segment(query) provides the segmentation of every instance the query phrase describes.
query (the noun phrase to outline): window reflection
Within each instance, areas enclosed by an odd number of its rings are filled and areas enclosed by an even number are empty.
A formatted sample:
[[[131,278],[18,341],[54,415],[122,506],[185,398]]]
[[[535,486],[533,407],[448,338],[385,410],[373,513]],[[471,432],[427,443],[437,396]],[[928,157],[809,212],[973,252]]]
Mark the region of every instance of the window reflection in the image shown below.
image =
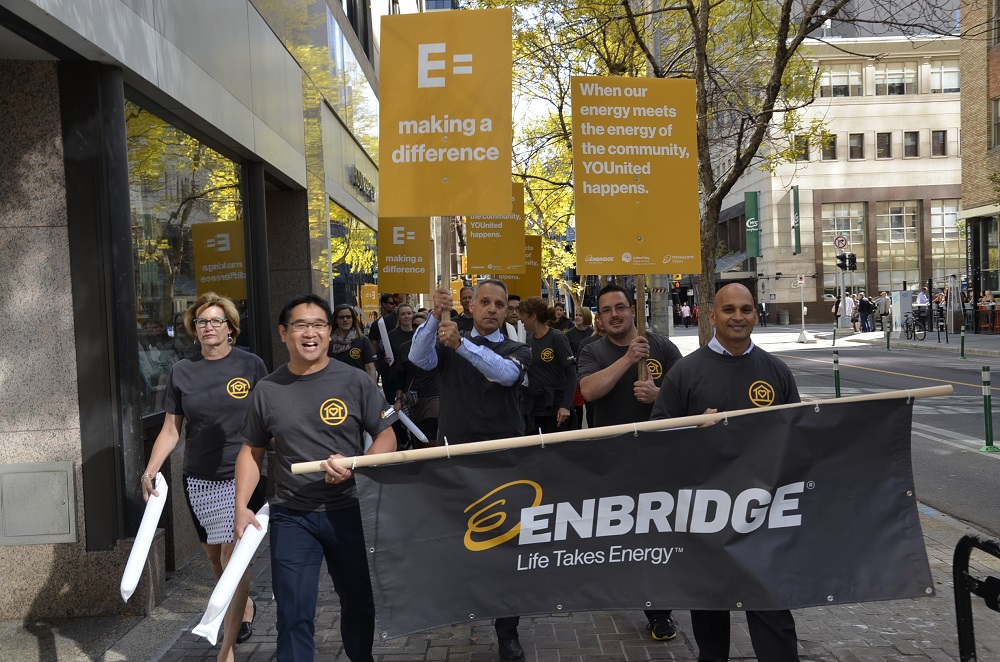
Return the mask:
[[[904,289],[904,281],[908,286],[918,283],[920,279],[919,258],[919,239],[918,232],[920,217],[920,202],[915,200],[878,202],[876,206],[876,220],[878,255],[878,289],[887,291]]]
[[[126,119],[130,199],[134,255],[137,321],[142,410],[144,415],[161,411],[167,375],[174,362],[198,352],[196,343],[183,327],[183,313],[201,292],[214,291],[233,299],[245,310],[246,289],[243,241],[243,214],[238,165],[139,106],[126,102]],[[236,341],[243,345],[245,336]]]
[[[327,8],[327,25],[331,76],[333,92],[337,99],[328,99],[338,115],[375,163],[378,164],[378,121],[379,109],[378,100],[362,68],[345,37],[331,10]]]
[[[361,286],[373,282],[376,260],[376,232],[357,218],[331,200],[330,205],[330,260],[334,300],[338,303],[347,303],[357,306],[360,301]]]
[[[863,202],[852,203],[827,203],[822,206],[822,227],[823,263],[826,265],[836,265],[836,255],[842,251],[834,247],[835,238],[842,235],[847,238],[847,246],[842,250],[846,253],[855,253],[857,261],[857,270],[845,279],[849,286],[865,289],[866,280],[866,261],[864,231],[864,221],[867,205]],[[824,292],[831,294],[839,294],[839,271],[835,266],[824,272]]]

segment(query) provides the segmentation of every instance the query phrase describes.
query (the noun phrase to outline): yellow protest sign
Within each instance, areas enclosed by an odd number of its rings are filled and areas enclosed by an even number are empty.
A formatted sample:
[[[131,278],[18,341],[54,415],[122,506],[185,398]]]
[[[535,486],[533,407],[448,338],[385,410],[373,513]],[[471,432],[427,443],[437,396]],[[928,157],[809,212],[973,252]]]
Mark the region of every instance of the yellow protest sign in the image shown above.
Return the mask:
[[[452,298],[453,309],[456,311],[462,311],[463,309],[461,305],[461,291],[465,286],[464,280],[459,279],[450,281],[450,287]]]
[[[523,299],[532,296],[541,296],[542,291],[541,284],[541,237],[537,235],[526,235],[524,238],[525,270],[524,274],[499,274],[495,276],[506,284],[508,289],[508,294],[516,294]]]
[[[379,312],[379,305],[378,286],[373,284],[363,284],[361,287],[361,303],[360,307],[369,320],[375,319]]]
[[[380,63],[380,215],[388,217],[509,213],[512,126],[512,9],[494,9],[391,15],[382,17]]]
[[[241,221],[193,223],[191,229],[196,286],[199,295],[211,291],[234,300],[246,299],[246,275],[244,245],[244,227]]]
[[[378,258],[379,288],[385,292],[430,292],[433,288],[434,267],[430,223],[430,218],[391,218],[379,219]]]
[[[514,183],[511,199],[512,207],[510,213],[501,215],[467,216],[465,220],[466,230],[466,248],[468,259],[468,272],[474,274],[501,272],[508,274],[524,274],[524,184]]]
[[[574,171],[578,274],[645,274],[671,272],[696,273],[701,272],[695,112],[695,81],[678,79],[602,77],[572,77]]]

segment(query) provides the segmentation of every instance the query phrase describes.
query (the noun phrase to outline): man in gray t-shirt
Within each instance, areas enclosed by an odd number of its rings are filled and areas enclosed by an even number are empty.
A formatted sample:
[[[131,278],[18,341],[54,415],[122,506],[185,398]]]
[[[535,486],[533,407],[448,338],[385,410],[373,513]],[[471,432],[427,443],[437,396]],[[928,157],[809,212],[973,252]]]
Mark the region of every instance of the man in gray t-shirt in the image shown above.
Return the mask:
[[[341,602],[341,632],[345,653],[352,662],[372,662],[375,614],[360,512],[352,472],[330,460],[364,454],[362,435],[366,431],[374,440],[367,454],[395,451],[396,441],[391,425],[397,417],[366,373],[332,360],[327,355],[333,317],[326,300],[312,294],[298,296],[283,307],[279,320],[279,333],[291,356],[289,362],[259,382],[254,390],[242,432],[247,440],[237,460],[235,534],[240,538],[247,526],[260,526],[246,504],[259,478],[259,470],[267,445],[273,442],[276,460],[272,474],[276,484],[270,512],[270,540],[272,585],[277,605],[277,660],[295,662],[314,659],[314,625],[320,567],[324,559]],[[292,463],[322,460],[325,474],[291,474]]]

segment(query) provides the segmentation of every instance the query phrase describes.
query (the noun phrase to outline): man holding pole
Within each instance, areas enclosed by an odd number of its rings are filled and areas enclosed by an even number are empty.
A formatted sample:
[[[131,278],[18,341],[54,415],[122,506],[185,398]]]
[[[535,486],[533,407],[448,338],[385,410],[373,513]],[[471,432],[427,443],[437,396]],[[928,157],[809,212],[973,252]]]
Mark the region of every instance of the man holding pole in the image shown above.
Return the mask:
[[[578,358],[578,370],[580,391],[588,405],[594,408],[596,426],[616,425],[648,420],[665,374],[681,357],[681,353],[668,338],[652,333],[640,333],[635,324],[636,310],[625,290],[619,286],[611,284],[604,287],[598,295],[598,319],[606,331],[605,337],[583,347]],[[677,633],[670,610],[645,610],[652,639],[663,641],[675,638]]]
[[[257,483],[266,447],[273,441],[277,462],[271,473],[275,481],[275,496],[270,502],[270,538],[272,585],[277,605],[277,660],[284,662],[299,662],[313,660],[316,605],[320,567],[324,558],[341,602],[341,631],[345,653],[352,662],[372,662],[375,613],[360,511],[352,472],[330,460],[363,454],[362,433],[367,432],[374,440],[367,454],[393,452],[397,446],[391,425],[396,415],[367,374],[327,356],[333,316],[326,300],[313,294],[303,294],[286,303],[279,316],[279,333],[289,353],[289,362],[258,382],[253,391],[242,434],[246,440],[236,461],[235,536],[240,538],[248,525],[261,528],[247,503]],[[325,457],[322,474],[292,474],[291,463]]]
[[[742,284],[729,284],[718,291],[708,318],[716,330],[713,339],[705,346],[681,360],[669,372],[657,397],[651,419],[661,419],[800,402],[797,386],[790,371],[784,363],[755,346],[750,337],[758,318],[751,292]],[[746,612],[751,641],[758,659],[770,662],[798,662],[795,622],[789,610]],[[699,648],[699,662],[726,662],[729,658],[730,636],[730,616],[728,611],[709,611],[693,610],[691,614],[693,633]]]
[[[505,320],[508,294],[505,284],[497,279],[481,280],[473,292],[469,308],[473,318],[473,329],[467,333],[460,333],[458,325],[448,317],[453,305],[450,289],[440,288],[435,291],[433,314],[415,331],[409,355],[410,361],[419,368],[438,371],[440,375],[439,418],[438,443],[454,444],[517,437],[524,435],[522,418],[518,403],[518,391],[524,380],[532,355],[529,346],[505,338],[498,330]],[[518,616],[496,618],[495,625],[501,659],[506,661],[523,660],[524,655],[517,633]]]

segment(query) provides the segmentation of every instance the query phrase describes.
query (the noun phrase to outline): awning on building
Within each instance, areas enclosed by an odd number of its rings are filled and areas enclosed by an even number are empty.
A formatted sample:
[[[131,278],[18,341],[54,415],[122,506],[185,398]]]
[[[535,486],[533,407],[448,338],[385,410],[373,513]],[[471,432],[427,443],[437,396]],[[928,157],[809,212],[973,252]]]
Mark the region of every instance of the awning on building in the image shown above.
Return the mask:
[[[745,271],[747,270],[744,264],[747,259],[747,255],[745,251],[722,257],[717,260],[716,267],[717,274],[722,274],[726,272],[738,270]]]

